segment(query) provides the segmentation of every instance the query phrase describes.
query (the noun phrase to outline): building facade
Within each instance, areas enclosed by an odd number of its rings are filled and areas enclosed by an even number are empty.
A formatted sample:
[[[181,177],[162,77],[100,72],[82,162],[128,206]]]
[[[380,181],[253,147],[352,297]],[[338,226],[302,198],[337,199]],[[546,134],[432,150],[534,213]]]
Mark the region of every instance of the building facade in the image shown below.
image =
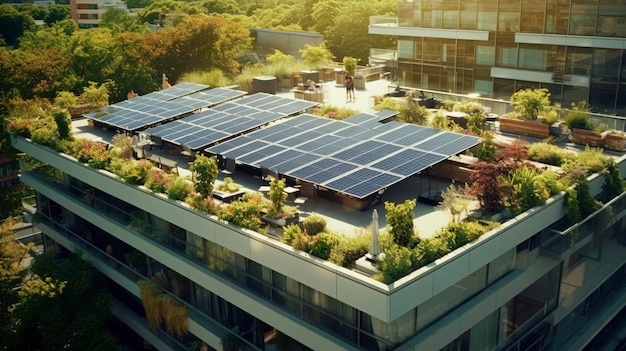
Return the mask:
[[[586,99],[597,113],[624,115],[626,107],[626,3],[619,0],[398,0],[398,18],[371,18],[370,34],[397,35],[397,68],[400,83],[407,86],[463,94],[474,94],[508,101],[514,92],[527,88],[548,88],[554,101],[567,108],[571,103]]]
[[[70,0],[70,8],[72,19],[77,22],[78,26],[81,28],[90,28],[97,27],[104,13],[108,10],[114,8],[119,8],[125,10],[127,10],[124,0]]]
[[[36,224],[45,235],[46,250],[58,254],[77,249],[107,278],[115,300],[113,314],[139,337],[160,350],[232,350],[227,344],[252,350],[576,350],[607,340],[603,333],[623,320],[626,303],[626,260],[624,241],[626,193],[614,198],[601,209],[574,227],[566,226],[567,211],[564,195],[555,196],[545,205],[522,214],[471,243],[387,286],[362,274],[313,258],[265,235],[243,229],[127,182],[108,172],[94,169],[50,148],[16,137],[12,146],[43,163],[23,161],[22,181],[35,190],[37,201]],[[164,329],[149,329],[139,282],[152,282],[157,290],[187,309],[188,334],[175,338]],[[591,194],[602,196],[603,176],[590,177]],[[617,159],[623,174],[626,167],[625,157]]]

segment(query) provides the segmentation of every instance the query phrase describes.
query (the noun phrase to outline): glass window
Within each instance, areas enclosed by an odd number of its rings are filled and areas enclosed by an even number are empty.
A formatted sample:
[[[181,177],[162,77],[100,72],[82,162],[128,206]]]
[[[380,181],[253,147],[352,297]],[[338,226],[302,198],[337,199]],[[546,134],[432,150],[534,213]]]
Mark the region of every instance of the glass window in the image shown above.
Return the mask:
[[[451,286],[419,306],[418,307],[417,329],[420,330],[426,327],[443,316],[448,312],[476,294],[486,287],[486,280],[487,266],[484,266],[472,274],[468,275],[462,280]]]
[[[519,31],[519,20],[520,20],[518,12],[501,12],[498,16],[498,32],[515,32]]]
[[[515,68],[517,65],[517,52],[518,52],[516,47],[498,47],[498,59],[497,66],[502,67],[510,67]]]
[[[478,8],[476,0],[468,0],[464,1],[461,1],[460,18],[460,28],[463,29],[473,30],[477,29],[477,18]]]
[[[591,74],[592,56],[592,48],[583,48],[569,47],[566,56],[566,61],[565,74],[574,74],[588,76]]]
[[[398,40],[398,58],[402,58],[411,59],[414,57],[413,52],[414,47],[413,42],[412,40]]]
[[[546,60],[543,50],[538,48],[520,48],[519,55],[519,68],[525,69],[538,70],[544,70],[546,67]]]
[[[477,26],[479,30],[485,30],[494,31],[496,30],[497,18],[495,11],[491,10],[492,11],[478,11],[478,17]]]
[[[488,264],[488,280],[487,284],[489,285],[499,279],[506,274],[514,269],[515,261],[515,256],[516,249],[512,249],[507,252],[494,260]]]
[[[491,46],[477,45],[476,48],[476,64],[494,66],[495,64],[495,47]]]
[[[495,311],[480,322],[475,325],[470,329],[469,344],[469,350],[494,350],[496,345],[498,336],[498,318],[499,312]]]
[[[474,92],[479,94],[483,96],[492,96],[493,92],[493,82],[490,80],[480,80],[476,79],[474,82]]]
[[[443,28],[452,29],[458,29],[459,15],[459,11],[457,10],[448,10],[443,12]]]

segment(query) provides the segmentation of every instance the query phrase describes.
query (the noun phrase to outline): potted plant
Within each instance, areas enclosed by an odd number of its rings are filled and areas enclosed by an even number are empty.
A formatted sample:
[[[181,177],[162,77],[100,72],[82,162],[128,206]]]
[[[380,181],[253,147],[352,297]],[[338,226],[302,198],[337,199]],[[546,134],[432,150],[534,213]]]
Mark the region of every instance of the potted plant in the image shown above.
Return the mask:
[[[570,141],[578,144],[587,145],[596,147],[604,145],[604,136],[602,132],[595,130],[594,125],[591,119],[590,108],[584,100],[577,103],[572,103],[571,108],[566,114],[565,119],[566,126],[571,130]]]
[[[231,177],[225,177],[221,184],[219,184],[213,192],[213,197],[227,203],[229,203],[241,197],[245,192],[241,190],[242,186],[239,184],[235,183]]]
[[[515,109],[515,113],[510,114],[506,117],[500,117],[500,130],[502,131],[542,138],[546,138],[550,136],[550,129],[551,119],[540,119],[539,116],[544,113],[550,112],[550,94],[548,89],[543,88],[541,89],[523,89],[513,94],[511,98],[511,104]]]

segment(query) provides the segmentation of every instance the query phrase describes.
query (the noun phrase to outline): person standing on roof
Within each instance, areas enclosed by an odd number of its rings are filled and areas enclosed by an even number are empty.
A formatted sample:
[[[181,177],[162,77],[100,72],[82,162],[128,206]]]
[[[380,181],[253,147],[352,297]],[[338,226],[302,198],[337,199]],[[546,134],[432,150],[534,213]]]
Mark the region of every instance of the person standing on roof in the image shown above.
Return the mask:
[[[346,96],[347,103],[348,102],[355,101],[354,88],[354,82],[353,78],[349,75],[348,74],[345,78]]]

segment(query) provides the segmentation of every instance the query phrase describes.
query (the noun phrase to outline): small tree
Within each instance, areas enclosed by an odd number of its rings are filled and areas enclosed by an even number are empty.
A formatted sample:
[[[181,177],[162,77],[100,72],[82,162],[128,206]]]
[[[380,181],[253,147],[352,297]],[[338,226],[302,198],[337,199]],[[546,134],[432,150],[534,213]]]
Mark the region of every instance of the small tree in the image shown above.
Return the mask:
[[[300,49],[299,51],[303,60],[308,68],[313,69],[318,69],[322,66],[330,64],[335,57],[326,46],[324,43],[319,46],[314,46],[306,43],[304,49]]]
[[[394,243],[401,246],[407,247],[411,245],[415,234],[413,221],[414,217],[414,213],[413,211],[417,201],[414,199],[407,200],[402,204],[397,205],[389,201],[385,202],[386,218],[388,223],[391,227],[390,232],[392,236]]]
[[[192,173],[192,179],[196,191],[204,197],[212,196],[214,185],[217,178],[218,170],[219,172],[215,157],[210,158],[206,156],[197,154],[194,163],[190,166],[190,170]]]
[[[59,138],[67,140],[71,139],[71,117],[69,113],[66,109],[53,109],[52,116],[56,124],[57,130],[59,134]]]
[[[78,103],[78,98],[74,93],[67,91],[59,91],[61,92],[57,92],[57,94],[54,100],[54,106],[67,109],[76,106]]]
[[[266,58],[266,62],[269,64],[290,64],[295,62],[295,57],[284,53],[279,50],[275,49],[273,54],[269,54]]]
[[[515,109],[519,113],[528,119],[534,120],[537,119],[538,115],[548,108],[550,105],[550,94],[549,90],[545,88],[539,89],[524,89],[514,93],[511,97],[511,104]]]
[[[99,86],[94,82],[90,82],[90,86],[83,88],[83,93],[79,96],[79,101],[84,104],[88,104],[94,107],[101,107],[105,106],[109,104],[109,90],[106,83]]]
[[[285,179],[281,179],[279,180],[275,179],[270,182],[269,198],[272,203],[272,213],[277,214],[281,212],[283,208],[287,195],[284,191],[285,185]]]
[[[343,58],[343,62],[344,68],[348,75],[353,76],[355,75],[357,65],[359,60],[355,58],[347,56]]]
[[[442,192],[442,200],[436,208],[439,210],[449,211],[451,215],[454,222],[457,223],[460,221],[460,217],[463,212],[467,212],[468,208],[472,201],[472,199],[464,195],[458,187],[454,184],[450,184],[450,185],[446,190]]]

